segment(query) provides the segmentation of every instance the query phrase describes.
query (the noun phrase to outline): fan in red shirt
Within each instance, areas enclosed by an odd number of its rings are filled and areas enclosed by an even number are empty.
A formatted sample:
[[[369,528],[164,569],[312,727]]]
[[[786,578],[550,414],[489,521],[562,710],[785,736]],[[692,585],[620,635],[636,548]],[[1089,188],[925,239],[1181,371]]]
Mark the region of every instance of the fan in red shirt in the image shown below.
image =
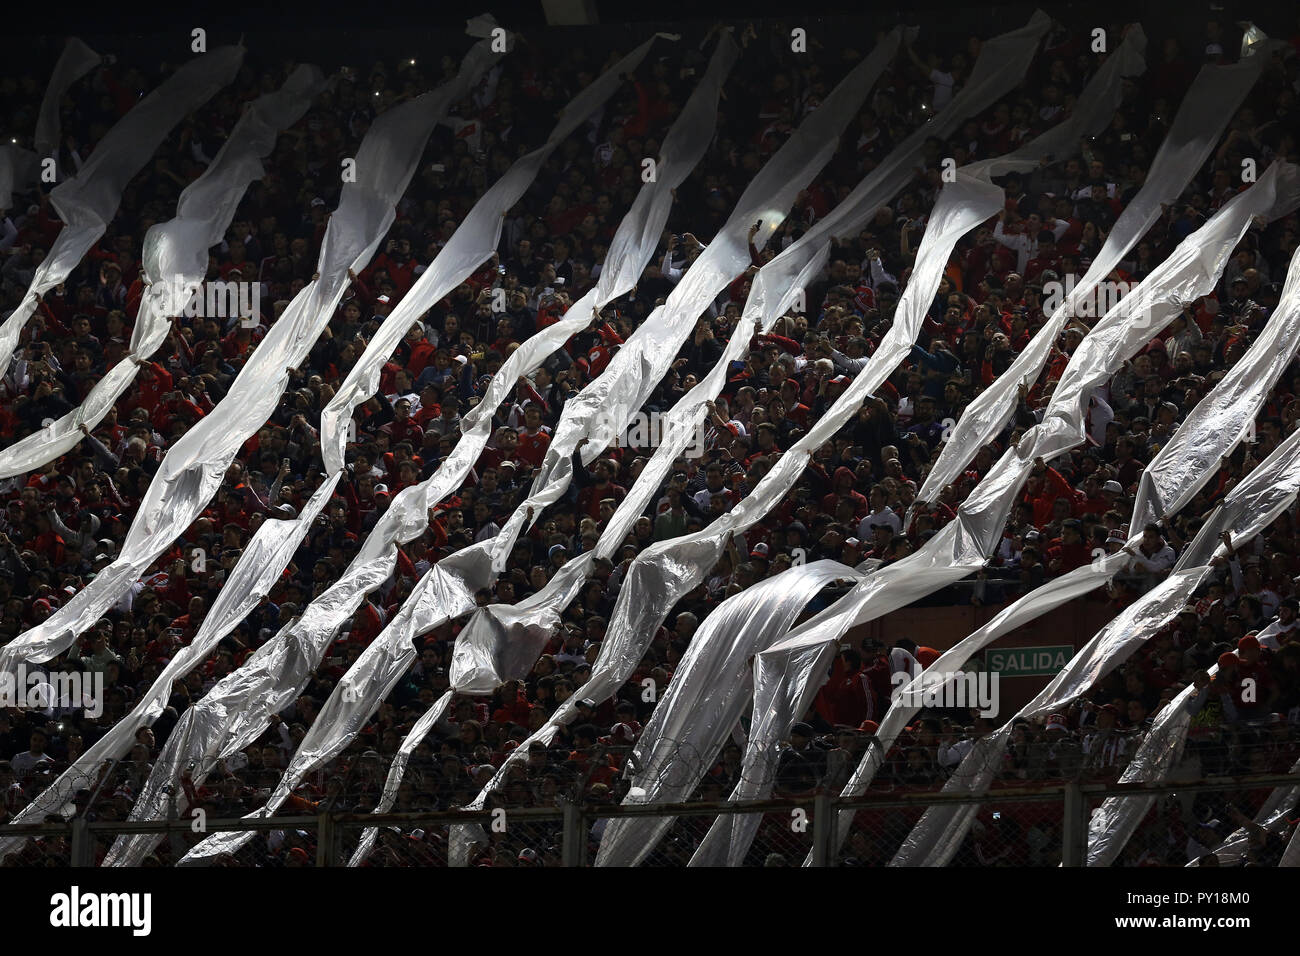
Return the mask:
[[[833,515],[839,500],[847,498],[853,502],[855,520],[860,520],[870,511],[869,504],[866,497],[854,489],[855,477],[854,472],[846,466],[840,466],[833,472],[833,491],[822,498],[822,510]]]
[[[141,365],[135,388],[128,399],[123,404],[123,409],[128,412],[138,407],[144,408],[152,415],[165,393],[171,392],[173,388],[173,375],[159,363],[147,362]]]
[[[206,605],[202,597],[195,596],[190,599],[187,613],[176,618],[171,622],[171,627],[180,631],[182,642],[188,644],[195,636],[206,614]]]
[[[156,573],[145,578],[143,584],[157,594],[160,600],[187,606],[191,596],[185,574],[186,564],[184,558],[177,558],[171,564],[168,571]]]
[[[784,416],[793,421],[802,429],[806,430],[809,426],[809,417],[812,409],[806,404],[799,401],[799,382],[794,379],[788,379],[781,385],[781,398],[785,404],[784,409]]]
[[[1082,523],[1077,519],[1068,519],[1063,522],[1061,536],[1049,542],[1046,553],[1047,565],[1053,574],[1061,575],[1090,563],[1092,553],[1082,535]]]
[[[524,428],[518,433],[515,457],[535,468],[540,467],[545,457],[546,451],[551,441],[551,430],[541,424],[541,411],[539,406],[531,402],[524,408]]]
[[[836,659],[829,679],[815,698],[814,707],[819,715],[829,723],[837,725],[858,726],[867,719],[879,720],[889,707],[892,689],[890,665],[887,658],[880,656],[865,664],[862,654],[853,648],[846,648]]]
[[[595,475],[594,479],[588,478],[589,483],[582,487],[578,495],[578,511],[594,520],[600,521],[600,503],[603,499],[611,498],[620,503],[626,495],[626,489],[612,482],[613,466],[607,461],[603,459],[596,462],[594,469]],[[586,470],[579,467],[575,472],[575,478],[581,482],[580,476],[586,476]]]
[[[412,420],[422,429],[426,429],[430,422],[440,417],[442,413],[442,399],[440,390],[436,385],[430,384],[421,389],[419,407],[412,416]]]
[[[55,566],[63,564],[65,560],[65,541],[53,528],[48,516],[40,513],[36,518],[37,534],[29,546],[32,550]]]
[[[612,762],[592,725],[582,725],[575,730],[574,737],[575,749],[569,754],[569,761],[575,764],[579,773],[586,782],[588,788],[598,784],[611,785],[617,777],[619,770]]]
[[[503,724],[515,723],[527,726],[531,708],[523,681],[511,680],[502,685],[499,694],[500,705],[492,712],[492,721]]]
[[[597,331],[601,338],[601,344],[593,347],[588,352],[587,357],[589,364],[591,377],[595,377],[601,374],[609,364],[618,347],[623,341],[607,323],[600,326]]]
[[[1275,689],[1274,680],[1270,666],[1271,653],[1262,647],[1257,637],[1251,633],[1239,638],[1237,653],[1240,660],[1237,666],[1238,676],[1241,683],[1238,699],[1234,702],[1247,718],[1262,716],[1272,710],[1272,699]],[[1248,694],[1244,691],[1249,687],[1252,692]]]
[[[413,377],[418,377],[423,370],[434,361],[438,347],[428,340],[426,330],[422,322],[416,322],[409,330],[403,341],[403,350],[406,356],[405,367]]]
[[[1034,523],[1036,527],[1044,527],[1052,520],[1054,503],[1058,497],[1063,497],[1073,505],[1081,503],[1084,497],[1082,493],[1074,489],[1059,472],[1049,467],[1040,458],[1035,460],[1034,468],[1027,481],[1021,500],[1032,504],[1034,511]]]
[[[411,244],[409,239],[388,240],[385,251],[375,258],[369,268],[363,271],[361,277],[363,281],[370,282],[379,270],[385,270],[392,281],[399,298],[409,291],[415,280],[415,270],[417,263],[411,255]]]
[[[347,643],[363,648],[369,645],[379,634],[387,620],[387,616],[383,610],[367,599],[353,617],[351,630],[347,638]]]
[[[393,404],[394,420],[386,424],[379,429],[383,433],[389,435],[392,445],[403,441],[410,442],[413,447],[419,447],[423,444],[424,429],[411,418],[411,403],[408,398],[400,397]]]

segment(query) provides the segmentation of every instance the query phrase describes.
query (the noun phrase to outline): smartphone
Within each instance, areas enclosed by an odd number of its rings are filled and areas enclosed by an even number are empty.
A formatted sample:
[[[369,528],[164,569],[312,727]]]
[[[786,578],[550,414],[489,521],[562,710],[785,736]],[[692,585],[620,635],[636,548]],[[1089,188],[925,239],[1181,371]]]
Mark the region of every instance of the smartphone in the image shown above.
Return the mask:
[[[566,280],[564,277],[557,277],[555,281],[557,286],[561,286],[565,284]]]
[[[285,457],[282,461],[282,466],[285,470],[289,470],[291,468],[290,459]]]
[[[506,271],[506,265],[502,264],[498,266],[498,273],[501,275],[505,275]]]
[[[444,173],[446,170],[445,164],[437,163],[430,166],[430,170],[437,173]]]

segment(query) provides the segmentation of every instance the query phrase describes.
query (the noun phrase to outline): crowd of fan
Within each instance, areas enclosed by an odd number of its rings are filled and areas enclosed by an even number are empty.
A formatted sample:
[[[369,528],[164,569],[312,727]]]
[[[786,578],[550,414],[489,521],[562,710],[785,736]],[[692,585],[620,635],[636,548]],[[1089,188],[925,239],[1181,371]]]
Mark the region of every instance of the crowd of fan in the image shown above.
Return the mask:
[[[947,139],[929,141],[912,183],[856,235],[839,237],[800,309],[754,340],[711,409],[699,455],[682,457],[613,560],[600,562],[531,674],[483,700],[464,696],[414,753],[394,809],[448,809],[470,801],[512,749],[571,695],[583,700],[582,718],[549,748],[532,751],[493,800],[511,806],[621,799],[624,765],[654,706],[642,682],[665,688],[701,620],[724,599],[805,559],[899,561],[941,528],[1002,453],[1039,419],[1066,364],[1096,315],[1073,320],[1037,381],[1023,384],[1013,422],[932,502],[915,494],[966,404],[1005,371],[1042,323],[1054,285],[1082,275],[1143,178],[1200,63],[1229,61],[1234,42],[1217,22],[1196,43],[1157,37],[1108,129],[1032,175],[1005,177],[1006,209],[957,245],[913,353],[853,421],[817,452],[795,489],[756,529],[734,540],[705,583],[680,602],[625,688],[611,701],[581,698],[629,561],[647,545],[704,527],[739,501],[835,400],[887,332],[939,186],[941,158],[963,163],[1006,153],[1062,119],[1099,64],[1084,29],[1054,29],[1023,86]],[[124,819],[180,715],[337,579],[397,491],[428,478],[456,443],[460,420],[513,349],[593,287],[613,232],[641,186],[641,171],[700,75],[708,49],[655,53],[609,106],[561,146],[505,222],[499,253],[415,324],[383,371],[379,393],[357,411],[346,476],[278,585],[202,665],[176,684],[164,713],[124,760],[89,777],[76,805],[100,820]],[[495,177],[546,137],[557,109],[612,62],[578,46],[549,57],[544,41],[511,55],[437,128],[380,254],[359,275],[270,420],[245,444],[209,508],[81,641],[46,667],[102,672],[107,694],[98,718],[71,707],[0,710],[0,820],[7,820],[132,707],[176,650],[192,640],[240,553],[262,521],[296,517],[320,480],[319,413],[375,333]],[[334,171],[381,111],[455,74],[450,52],[432,69],[407,59],[347,72],[277,144],[210,260],[207,279],[259,284],[253,317],[177,316],[167,345],[141,368],[133,388],[75,450],[0,490],[0,642],[38,625],[110,563],[168,446],[218,404],[252,351],[312,275],[339,184]],[[401,548],[398,571],[363,603],[304,691],[253,747],[183,790],[212,816],[236,816],[260,804],[338,680],[380,631],[433,562],[496,533],[526,494],[566,403],[594,378],[700,254],[756,171],[863,53],[835,41],[804,57],[749,27],[710,149],[678,193],[663,244],[639,283],[516,387],[495,416],[493,438],[463,488],[430,512],[427,533]],[[1017,728],[1000,776],[1007,781],[1120,772],[1155,714],[1182,685],[1208,682],[1188,751],[1212,773],[1290,769],[1300,695],[1292,633],[1300,552],[1290,512],[1228,562],[1203,597],[1065,715]],[[1297,216],[1251,226],[1213,294],[1193,302],[1091,402],[1088,444],[1051,463],[1038,462],[987,570],[931,600],[998,605],[1124,544],[1137,481],[1150,458],[1256,337],[1275,308],[1300,227]],[[3,384],[0,436],[6,446],[73,409],[126,352],[142,294],[141,240],[210,161],[247,101],[276,87],[285,69],[250,70],[180,126],[126,191],[116,219],[65,284],[42,299]],[[927,57],[909,47],[882,78],[831,160],[743,275],[702,315],[645,411],[664,412],[714,366],[745,302],[752,273],[824,215],[968,78],[979,40]],[[1291,50],[1267,69],[1209,163],[1109,278],[1137,283],[1241,188],[1242,159],[1294,161],[1298,57]],[[371,810],[382,793],[387,764],[415,719],[444,692],[459,619],[420,638],[418,660],[345,755],[311,776],[286,808]],[[888,701],[889,657],[867,645],[844,650],[816,706],[782,758],[778,795],[841,786]],[[537,591],[566,561],[591,548],[653,450],[624,440],[575,473],[572,491],[521,538],[500,581],[478,603],[514,603]],[[1300,366],[1290,368],[1270,395],[1256,432],[1174,519],[1147,527],[1125,574],[1094,598],[1120,608],[1162,579],[1214,504],[1293,430],[1300,415]],[[160,79],[142,65],[107,65],[76,86],[64,103],[61,166],[79,169],[111,124]],[[935,787],[992,722],[927,711],[893,750],[881,784]],[[0,308],[15,307],[62,226],[43,187],[0,215]],[[740,747],[728,745],[696,796],[725,798],[739,771]],[[0,81],[0,100],[22,124],[37,80]],[[548,862],[549,845],[484,851],[489,863]],[[269,858],[301,863],[308,852],[290,840]],[[1269,690],[1254,702],[1239,692],[1247,675]],[[1284,627],[1261,647],[1250,642],[1277,616]],[[398,863],[402,853],[386,834],[377,860]]]

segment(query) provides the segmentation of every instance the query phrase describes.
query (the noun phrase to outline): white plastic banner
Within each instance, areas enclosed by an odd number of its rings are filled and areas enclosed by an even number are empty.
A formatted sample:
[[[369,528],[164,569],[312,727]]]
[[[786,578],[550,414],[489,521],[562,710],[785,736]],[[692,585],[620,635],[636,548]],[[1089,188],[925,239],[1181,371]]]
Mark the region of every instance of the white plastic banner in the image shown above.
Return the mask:
[[[789,726],[804,713],[823,680],[841,634],[853,625],[873,619],[978,570],[993,549],[1020,488],[1037,458],[1049,459],[1083,442],[1087,397],[1181,311],[1181,303],[1193,300],[1211,289],[1236,244],[1255,216],[1282,215],[1295,205],[1296,169],[1274,164],[1253,188],[1237,196],[1102,319],[1077,349],[1061,379],[1042,423],[1023,436],[1019,445],[1009,450],[959,508],[958,515],[916,553],[871,575],[858,589],[757,658],[754,712],[760,716],[762,733],[753,732],[746,755],[744,781],[732,799],[751,799],[767,790],[755,768],[772,765],[774,752]],[[711,833],[733,832],[728,859],[738,866],[758,824],[757,817],[720,819]]]
[[[404,103],[379,116],[366,134],[355,158],[356,180],[344,183],[338,209],[330,218],[322,244],[317,276],[299,292],[251,355],[216,408],[185,433],[168,450],[135,515],[117,559],[54,613],[0,650],[0,669],[12,670],[23,660],[46,661],[64,650],[111,607],[149,565],[188,527],[214,497],[239,449],[267,420],[288,384],[291,371],[300,365],[329,321],[350,281],[346,274],[367,264],[395,218],[395,206],[414,173],[431,131],[451,103],[447,90],[437,90]],[[451,92],[467,89],[490,65],[490,41],[483,41],[472,50]]]
[[[1020,384],[1037,379],[1062,330],[1075,315],[1098,314],[1099,286],[1162,215],[1165,207],[1175,202],[1218,143],[1223,130],[1258,79],[1277,43],[1264,43],[1262,53],[1229,65],[1204,65],[1187,92],[1139,192],[1123,210],[1085,275],[1063,300],[1008,369],[972,401],[956,425],[917,494],[916,502],[936,501],[942,489],[957,477],[979,450],[1002,430],[1012,415]]]
[[[1300,270],[1292,268],[1282,300],[1261,335],[1236,365],[1194,409],[1143,472],[1130,526],[1134,543],[1141,537],[1141,530],[1155,515],[1139,520],[1151,507],[1152,495],[1169,500],[1164,513],[1175,515],[1217,469],[1220,459],[1238,445],[1247,422],[1252,421],[1290,361],[1292,349],[1281,345],[1295,340],[1300,331]],[[993,620],[942,655],[933,665],[935,673],[952,674],[999,638],[1072,599],[1106,584],[1131,560],[1126,553],[1100,557],[1091,564],[1050,581],[1002,611]],[[854,796],[864,793],[903,726],[917,713],[917,708],[895,707],[888,712],[843,795]],[[846,838],[853,814],[839,814],[838,843]],[[1127,808],[1139,801],[1118,801]]]
[[[280,90],[257,99],[241,117],[227,142],[204,173],[181,194],[176,219],[154,226],[146,236],[145,276],[154,278],[176,273],[201,277],[206,269],[208,248],[223,234],[247,185],[262,173],[260,159],[272,151],[277,134],[303,115],[325,80],[316,67],[299,66]],[[20,824],[64,808],[79,785],[90,779],[103,760],[119,758],[133,742],[135,729],[154,720],[168,696],[174,676],[182,676],[199,663],[267,592],[287,563],[336,483],[326,482],[295,521],[268,520],[259,527],[193,641],[169,662],[151,690],[124,720],[120,721],[12,821]],[[146,293],[137,327],[159,323],[166,335],[168,309],[160,309]],[[230,604],[240,589],[231,587],[249,575],[254,576],[241,602]],[[22,840],[0,844],[0,860]]]
[[[860,101],[866,94],[865,69],[859,67],[777,153],[742,196],[734,214],[667,299],[626,342],[602,375],[566,405],[535,486],[546,485],[518,508],[501,534],[451,556],[433,567],[418,584],[389,625],[366,650],[328,700],[265,808],[254,815],[271,813],[291,792],[303,773],[339,753],[414,658],[413,638],[474,607],[473,591],[492,580],[482,574],[480,557],[490,549],[501,549],[503,536],[513,540],[531,514],[560,496],[571,478],[571,454],[583,437],[620,432],[662,374],[703,309],[748,264],[747,229],[756,218],[777,216],[754,241],[759,245],[773,233],[801,188],[831,156],[835,142],[852,112],[827,109],[831,99],[846,100],[846,88]],[[197,846],[182,862],[193,863],[245,841],[216,836]],[[472,586],[449,587],[445,569],[457,563],[473,569]]]
[[[49,200],[65,225],[41,263],[22,302],[0,326],[0,377],[7,372],[23,330],[38,306],[37,297],[63,283],[90,248],[101,238],[120,202],[123,191],[176,124],[233,80],[243,59],[243,47],[223,47],[189,61],[118,121],[97,145],[83,167],[52,190]],[[69,67],[70,74],[85,65],[85,54],[74,50]]]
[[[851,417],[863,401],[910,348],[916,330],[909,335],[905,309],[900,302],[892,328],[871,360],[824,418],[782,456],[746,499],[702,532],[655,544],[641,553],[629,567],[592,675],[583,687],[585,697],[606,700],[628,677],[654,632],[677,599],[699,583],[717,561],[728,536],[742,532],[769,510],[798,478],[811,453]],[[986,43],[971,82],[934,123],[957,125],[962,118],[1013,85],[1031,58],[1045,23],[1034,17],[1029,26]],[[851,231],[867,219],[896,189],[895,170],[909,167],[928,135],[934,135],[937,128],[927,126],[913,134],[831,214],[841,214],[825,227]],[[563,705],[500,768],[472,806],[478,808],[533,741],[548,743],[576,711],[576,700]],[[942,266],[932,244],[928,254],[924,242],[913,275],[932,276],[936,287]],[[469,830],[453,829],[452,865],[464,863]],[[798,252],[810,259],[819,252],[820,236],[810,232],[808,245]],[[767,282],[755,311],[762,308],[782,290]],[[639,480],[656,484],[663,478],[648,465]],[[948,215],[940,215],[941,233],[953,227]],[[654,594],[654,601],[636,601],[638,594]],[[997,206],[989,206],[982,218],[991,217]],[[998,193],[990,184],[983,184],[991,194]],[[786,289],[783,304],[792,293]]]
[[[1293,787],[1279,787],[1274,790],[1256,815],[1253,822],[1266,831],[1277,833],[1293,822],[1295,810],[1300,801],[1300,785]],[[1234,867],[1243,865],[1249,845],[1249,834],[1244,827],[1234,831],[1212,851],[1222,866]],[[1294,832],[1278,866],[1297,866],[1295,836]],[[1300,760],[1287,772],[1300,775]],[[1197,861],[1189,861],[1188,867],[1197,865]]]
[[[82,428],[93,429],[133,384],[141,362],[149,359],[165,342],[171,331],[170,317],[180,315],[199,288],[208,267],[208,249],[221,241],[249,184],[265,174],[260,160],[271,153],[278,133],[299,120],[326,82],[317,67],[299,66],[279,91],[258,98],[238,121],[229,138],[202,176],[181,193],[175,219],[151,227],[144,239],[142,265],[147,286],[141,300],[127,355],[94,385],[80,406],[0,452],[0,479],[34,471],[73,449],[84,438]]]
[[[1080,100],[1071,120],[1052,129],[1015,153],[966,168],[959,173],[959,181],[965,183],[974,179],[985,181],[987,177],[1015,169],[1028,170],[1037,166],[1040,158],[1052,155],[1076,141],[1081,134],[1103,126],[1113,111],[1122,90],[1121,77],[1140,72],[1142,65],[1140,53],[1145,39],[1141,32],[1135,29],[1128,34],[1116,57],[1110,59]],[[952,209],[960,209],[965,203],[974,202],[974,209],[984,208],[980,202],[949,186],[933,214],[934,225],[927,238],[933,243],[923,254],[930,266],[946,261],[945,242],[934,243],[935,230],[944,231]],[[1001,206],[1001,192],[983,181],[972,193],[986,194],[989,214]],[[933,268],[917,268],[915,272],[923,277],[920,289],[937,286],[938,277]],[[723,631],[718,633],[719,645],[722,649],[745,636]],[[899,324],[898,315],[907,315],[916,310],[901,302],[894,323]],[[798,581],[806,571],[800,569],[797,573],[782,575],[779,580]],[[926,300],[925,293],[915,294],[906,301],[919,306]],[[673,766],[670,772],[675,776],[689,771]],[[698,637],[691,648],[703,653]],[[607,831],[606,841],[610,840],[617,827]],[[909,320],[904,320],[901,327],[910,329]],[[743,630],[744,622],[737,622],[735,629]],[[868,369],[877,361],[874,357]],[[607,853],[603,842],[602,854]],[[711,631],[709,643],[714,639]]]
[[[457,487],[480,454],[491,424],[490,415],[473,425],[441,467],[427,481],[404,490],[396,497],[365,541],[344,576],[311,605],[295,627],[284,630],[271,643],[278,646],[241,670],[227,687],[217,686],[199,705],[202,734],[186,738],[177,748],[229,754],[235,752],[261,720],[265,720],[291,702],[340,627],[350,618],[365,597],[390,575],[396,563],[397,544],[421,536],[428,527],[428,509]],[[654,239],[667,215],[673,180],[662,190],[668,201],[637,202],[640,218],[623,226],[610,249],[640,265],[634,272],[627,266],[610,268],[597,290],[612,299],[630,288],[655,247],[653,238],[644,254],[630,245],[636,230],[654,226]],[[519,376],[539,364],[548,353],[589,322],[594,305],[586,297],[564,320],[529,340],[500,370],[488,392],[499,402]],[[488,571],[482,548],[467,549],[447,560],[432,579],[447,595],[465,592],[464,579],[480,580]],[[284,702],[275,710],[259,710],[255,716],[232,723],[226,703],[231,694],[241,699],[258,686],[262,697]],[[639,64],[653,41],[648,41],[609,71],[594,87],[605,99],[614,92],[619,77]],[[114,848],[113,863],[135,863],[157,841],[137,840]],[[182,762],[179,758],[160,762],[147,791],[159,793]],[[585,91],[561,122],[570,125],[581,120],[599,104]],[[308,665],[285,670],[278,667],[279,657],[289,645],[296,645],[295,658]],[[530,163],[514,167],[529,171],[528,180],[510,179],[521,193],[537,170]],[[478,265],[460,255],[461,280]],[[494,207],[506,197],[508,205],[516,201],[500,191],[488,194]],[[496,230],[502,207],[486,225]],[[156,810],[142,809],[137,800],[137,811],[143,819]],[[709,140],[707,134],[695,153],[696,161]],[[467,246],[483,243],[481,237],[469,240]],[[577,325],[572,314],[576,309],[581,317]],[[679,171],[683,179],[690,167]]]
[[[625,804],[670,803],[686,801],[712,765],[750,702],[751,658],[785,633],[817,593],[832,582],[861,580],[862,573],[836,561],[816,561],[805,565],[807,572],[788,584],[778,578],[769,578],[720,603],[701,623],[636,744],[630,765],[635,767]],[[676,819],[672,817],[631,817],[610,819],[605,828],[596,861],[596,866],[633,866],[643,862]],[[738,627],[752,621],[759,627]],[[726,640],[737,633],[742,639]]]
[[[1211,573],[1210,559],[1223,547],[1218,543],[1221,533],[1228,530],[1235,542],[1247,542],[1293,504],[1300,486],[1300,431],[1289,436],[1274,452],[1229,493],[1222,508],[1215,510],[1168,577],[1109,622],[1032,701],[992,734],[977,741],[944,787],[945,792],[985,793],[1000,765],[1000,758],[1014,720],[1039,718],[1062,708],[1116,668],[1181,610],[1192,593]],[[890,865],[946,865],[960,846],[979,808],[978,803],[929,807]]]
[[[0,145],[0,212],[11,208],[13,190],[24,191],[36,180],[42,159],[56,155],[60,139],[60,109],[62,98],[76,81],[102,63],[102,57],[77,37],[70,37],[56,63],[37,115],[32,150],[23,149],[15,144]]]
[[[122,760],[136,742],[135,732],[156,722],[166,706],[174,683],[202,664],[217,647],[272,590],[337,485],[337,477],[321,485],[295,520],[264,520],[243,550],[252,560],[238,562],[227,583],[210,608],[193,640],[172,657],[133,709],[68,766],[66,770],[9,822],[14,825],[41,823],[50,814],[71,815],[74,811],[72,800],[78,789],[93,786],[104,762]],[[26,837],[6,837],[0,829],[0,860],[26,842]]]

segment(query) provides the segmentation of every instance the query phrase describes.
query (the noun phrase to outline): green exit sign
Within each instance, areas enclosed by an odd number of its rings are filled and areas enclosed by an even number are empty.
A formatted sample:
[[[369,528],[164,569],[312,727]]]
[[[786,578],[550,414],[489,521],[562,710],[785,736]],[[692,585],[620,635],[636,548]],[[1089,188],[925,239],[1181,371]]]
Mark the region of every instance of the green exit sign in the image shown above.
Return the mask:
[[[1005,676],[1052,676],[1064,668],[1076,651],[1072,645],[1038,646],[997,649],[991,649],[986,652],[986,670]]]

